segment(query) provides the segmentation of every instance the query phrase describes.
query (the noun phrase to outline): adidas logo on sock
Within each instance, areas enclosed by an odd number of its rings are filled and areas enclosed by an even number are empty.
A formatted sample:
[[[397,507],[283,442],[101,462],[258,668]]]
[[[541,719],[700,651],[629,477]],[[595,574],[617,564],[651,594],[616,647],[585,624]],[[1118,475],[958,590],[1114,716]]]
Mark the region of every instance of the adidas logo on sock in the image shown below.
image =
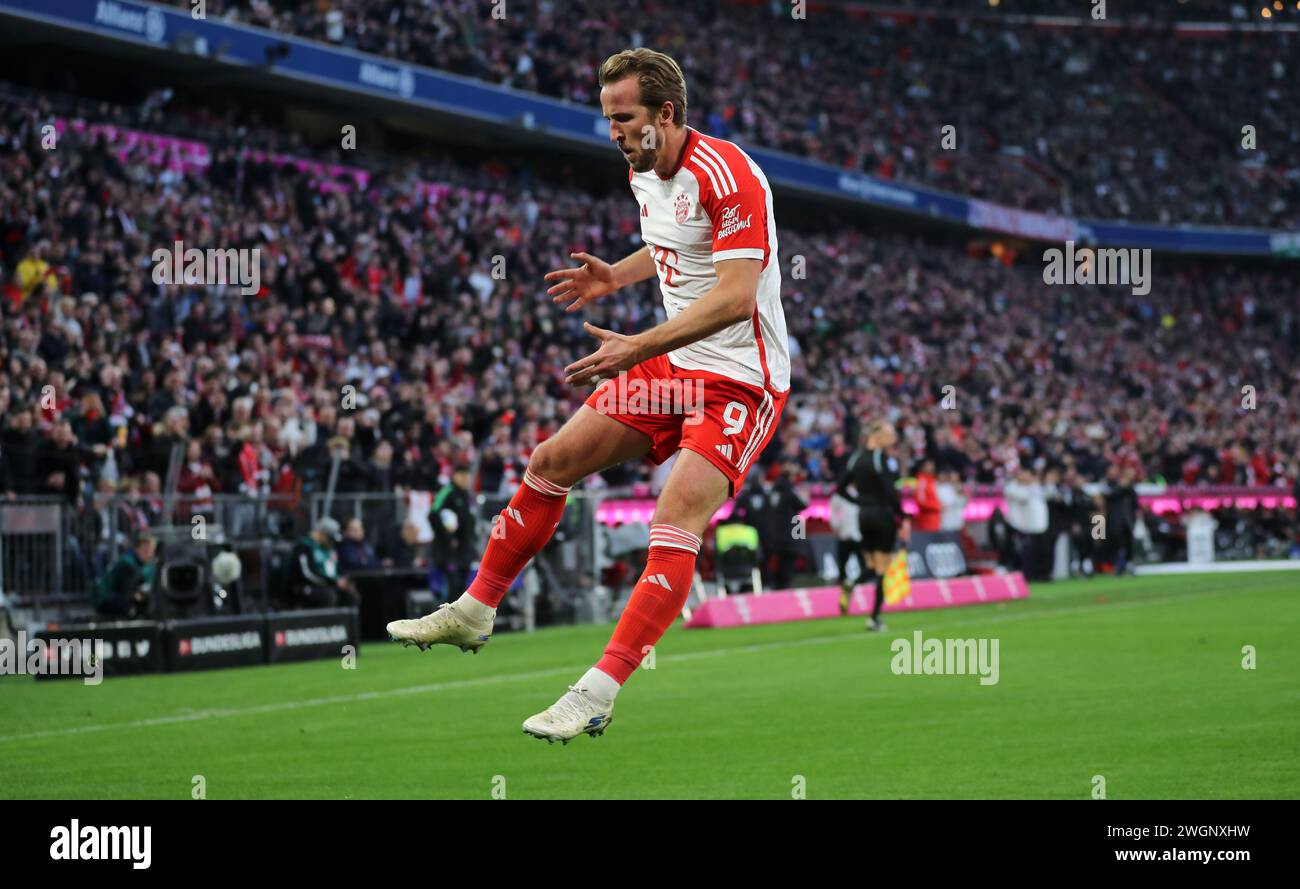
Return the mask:
[[[654,575],[648,575],[644,578],[645,582],[649,582],[660,586],[671,592],[672,590],[665,575],[661,573]]]
[[[525,526],[519,510],[513,507],[508,506],[504,509],[506,513],[523,527]]]

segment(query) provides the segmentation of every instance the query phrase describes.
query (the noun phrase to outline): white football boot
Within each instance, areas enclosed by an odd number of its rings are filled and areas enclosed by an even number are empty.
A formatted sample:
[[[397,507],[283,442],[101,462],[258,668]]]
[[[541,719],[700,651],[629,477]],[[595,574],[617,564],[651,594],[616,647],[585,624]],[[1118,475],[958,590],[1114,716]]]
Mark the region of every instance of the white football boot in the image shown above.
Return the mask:
[[[419,618],[393,621],[387,624],[387,631],[393,640],[401,642],[406,646],[414,645],[425,651],[434,644],[448,644],[458,646],[462,652],[469,651],[475,653],[489,641],[493,627],[491,622],[476,623],[468,619],[454,603],[443,603],[434,612]]]
[[[596,737],[601,736],[612,721],[612,703],[603,704],[597,700],[584,688],[569,686],[568,692],[546,710],[531,717],[523,723],[523,732],[532,736],[553,743],[558,740],[565,744],[575,737],[584,733]]]

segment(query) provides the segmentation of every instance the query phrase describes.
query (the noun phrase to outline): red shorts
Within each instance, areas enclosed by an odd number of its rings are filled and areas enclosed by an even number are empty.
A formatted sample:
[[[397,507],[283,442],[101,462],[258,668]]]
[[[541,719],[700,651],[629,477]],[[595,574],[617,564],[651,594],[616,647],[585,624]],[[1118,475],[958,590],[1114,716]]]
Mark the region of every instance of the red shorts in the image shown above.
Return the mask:
[[[640,363],[618,377],[601,382],[584,404],[652,437],[653,445],[647,456],[658,465],[682,448],[695,451],[710,461],[728,478],[732,498],[742,488],[745,477],[770,440],[787,399],[788,391],[779,393],[703,370],[688,370],[674,367],[665,354]]]

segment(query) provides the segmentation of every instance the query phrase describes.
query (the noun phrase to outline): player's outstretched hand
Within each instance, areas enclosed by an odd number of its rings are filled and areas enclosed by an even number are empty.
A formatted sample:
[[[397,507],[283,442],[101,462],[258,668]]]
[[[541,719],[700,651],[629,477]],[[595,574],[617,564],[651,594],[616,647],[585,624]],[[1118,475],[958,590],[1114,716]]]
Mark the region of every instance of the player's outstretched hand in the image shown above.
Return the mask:
[[[621,334],[598,327],[586,321],[583,328],[602,342],[597,351],[565,367],[566,384],[573,387],[579,387],[596,384],[634,366],[642,360],[641,350],[635,337]]]
[[[564,311],[571,312],[618,289],[612,266],[599,258],[586,253],[571,253],[570,257],[582,263],[581,267],[554,270],[544,275],[544,280],[557,282],[546,291],[557,304],[569,303]]]

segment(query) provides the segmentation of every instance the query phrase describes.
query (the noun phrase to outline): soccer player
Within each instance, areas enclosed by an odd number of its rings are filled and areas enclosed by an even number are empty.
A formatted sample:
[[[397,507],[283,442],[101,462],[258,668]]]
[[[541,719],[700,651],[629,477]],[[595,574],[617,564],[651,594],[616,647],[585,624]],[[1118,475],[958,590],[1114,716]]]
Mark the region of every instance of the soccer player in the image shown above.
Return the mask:
[[[489,640],[497,607],[515,577],[552,536],[571,486],[594,472],[646,455],[657,464],[677,455],[656,505],[646,566],[601,658],[554,705],[524,721],[524,732],[552,742],[605,732],[620,688],[680,613],[691,585],[701,541],[716,510],[735,494],[773,434],[791,386],[788,341],[782,306],[772,196],[765,174],[740,147],[687,127],[686,84],[678,64],[665,54],[642,48],[617,53],[605,61],[599,73],[601,107],[609,123],[609,138],[626,157],[645,247],[612,264],[586,253],[571,254],[580,265],[548,272],[549,295],[570,312],[634,283],[657,276],[668,321],[631,336],[585,324],[600,348],[565,368],[567,385],[600,385],[560,430],[533,451],[522,485],[496,520],[476,578],[459,599],[422,618],[389,623],[392,638],[422,647],[444,642],[475,652]]]

